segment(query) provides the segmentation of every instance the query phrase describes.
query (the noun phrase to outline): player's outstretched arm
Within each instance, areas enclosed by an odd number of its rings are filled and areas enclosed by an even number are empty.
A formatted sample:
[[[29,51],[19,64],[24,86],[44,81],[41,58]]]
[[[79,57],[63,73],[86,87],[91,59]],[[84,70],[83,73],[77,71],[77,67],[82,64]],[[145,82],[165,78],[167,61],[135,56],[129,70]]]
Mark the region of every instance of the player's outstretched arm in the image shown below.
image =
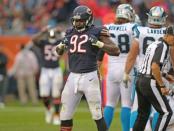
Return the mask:
[[[114,56],[118,56],[120,53],[119,46],[118,48],[114,42],[110,40],[110,37],[106,36],[100,36],[101,43],[102,41],[104,44],[102,48],[108,55]]]

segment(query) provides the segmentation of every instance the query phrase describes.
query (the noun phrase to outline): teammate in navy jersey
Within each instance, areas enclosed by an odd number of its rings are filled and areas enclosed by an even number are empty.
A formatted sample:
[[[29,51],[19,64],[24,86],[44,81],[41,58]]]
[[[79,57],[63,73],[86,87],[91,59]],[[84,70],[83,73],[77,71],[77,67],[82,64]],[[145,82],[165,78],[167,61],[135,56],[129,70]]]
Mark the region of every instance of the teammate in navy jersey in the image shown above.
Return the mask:
[[[59,109],[61,92],[63,85],[63,74],[61,69],[59,66],[59,59],[57,55],[56,54],[55,55],[53,50],[54,50],[56,46],[60,41],[56,39],[56,33],[54,29],[50,29],[46,27],[42,30],[42,31],[34,36],[33,39],[32,38],[34,44],[38,46],[41,50],[42,59],[43,63],[41,69],[41,73],[39,83],[39,91],[40,95],[43,99],[44,104],[46,108],[45,116],[45,120],[48,124],[49,123],[53,122],[53,124],[58,125],[60,124],[59,113]],[[53,113],[52,109],[51,111],[51,106],[52,102],[55,108]]]
[[[93,16],[92,12],[88,7],[84,6],[77,6],[73,12],[72,21],[73,28],[67,30],[65,38],[58,44],[56,50],[58,55],[62,55],[65,49],[68,53],[70,74],[65,85],[62,95],[61,100],[62,106],[60,114],[61,124],[60,131],[71,131],[73,124],[73,117],[76,107],[79,103],[81,98],[84,94],[88,103],[89,107],[92,117],[95,121],[98,129],[98,131],[106,131],[107,129],[102,113],[101,100],[100,83],[99,78],[97,72],[97,54],[99,50],[103,50],[110,55],[119,56],[119,48],[108,38],[110,37],[107,29],[103,27],[98,27],[93,24]]]

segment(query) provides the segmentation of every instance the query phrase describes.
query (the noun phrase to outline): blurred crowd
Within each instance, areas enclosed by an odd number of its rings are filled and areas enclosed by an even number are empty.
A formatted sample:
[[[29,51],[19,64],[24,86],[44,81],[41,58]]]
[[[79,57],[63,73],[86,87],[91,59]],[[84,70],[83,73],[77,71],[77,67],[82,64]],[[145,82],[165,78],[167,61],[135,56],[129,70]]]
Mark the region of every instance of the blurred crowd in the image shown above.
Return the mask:
[[[43,26],[48,25],[48,24],[52,26],[59,25],[67,26],[71,23],[70,22],[69,18],[71,17],[72,10],[77,6],[80,4],[87,5],[91,8],[94,13],[95,19],[96,17],[95,22],[99,23],[97,24],[102,24],[105,19],[104,17],[109,14],[115,12],[115,8],[118,4],[123,3],[128,3],[132,4],[140,18],[143,24],[146,24],[147,15],[146,14],[152,6],[161,6],[165,9],[168,14],[168,18],[169,22],[173,22],[174,20],[174,7],[173,9],[174,4],[174,0],[160,0],[156,1],[150,0],[0,0],[0,34],[3,35],[31,35],[38,32]],[[109,15],[107,19],[108,20],[109,19]]]

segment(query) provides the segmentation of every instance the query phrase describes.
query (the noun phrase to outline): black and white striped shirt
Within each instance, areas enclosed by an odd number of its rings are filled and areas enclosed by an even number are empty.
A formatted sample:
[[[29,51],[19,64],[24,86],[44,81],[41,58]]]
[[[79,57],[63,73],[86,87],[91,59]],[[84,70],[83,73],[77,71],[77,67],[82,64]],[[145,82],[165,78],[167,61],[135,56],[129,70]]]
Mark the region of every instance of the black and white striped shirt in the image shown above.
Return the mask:
[[[165,41],[161,39],[158,41],[156,41],[149,45],[146,51],[145,56],[143,62],[143,63],[140,68],[139,73],[147,75],[152,75],[151,66],[154,61],[156,63],[159,64],[160,68],[161,71],[163,68],[167,63],[169,59],[169,47]]]

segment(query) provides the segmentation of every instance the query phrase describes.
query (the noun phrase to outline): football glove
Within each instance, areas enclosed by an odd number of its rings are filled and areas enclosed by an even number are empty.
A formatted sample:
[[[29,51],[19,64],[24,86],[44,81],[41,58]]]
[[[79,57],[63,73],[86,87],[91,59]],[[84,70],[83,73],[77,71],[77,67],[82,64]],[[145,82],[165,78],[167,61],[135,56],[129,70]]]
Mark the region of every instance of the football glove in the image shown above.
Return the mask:
[[[130,78],[129,74],[125,73],[124,72],[123,79],[123,83],[124,83],[126,88],[128,88],[128,82],[130,82]]]
[[[100,41],[93,35],[92,34],[89,38],[89,40],[92,44],[93,46],[97,46],[98,48],[102,48],[104,45],[104,43]]]
[[[65,48],[65,44],[62,42],[60,42],[56,47],[56,48],[63,49]]]
[[[62,49],[66,48],[64,47],[68,44],[68,40],[65,36],[61,41],[56,47],[57,48]]]

